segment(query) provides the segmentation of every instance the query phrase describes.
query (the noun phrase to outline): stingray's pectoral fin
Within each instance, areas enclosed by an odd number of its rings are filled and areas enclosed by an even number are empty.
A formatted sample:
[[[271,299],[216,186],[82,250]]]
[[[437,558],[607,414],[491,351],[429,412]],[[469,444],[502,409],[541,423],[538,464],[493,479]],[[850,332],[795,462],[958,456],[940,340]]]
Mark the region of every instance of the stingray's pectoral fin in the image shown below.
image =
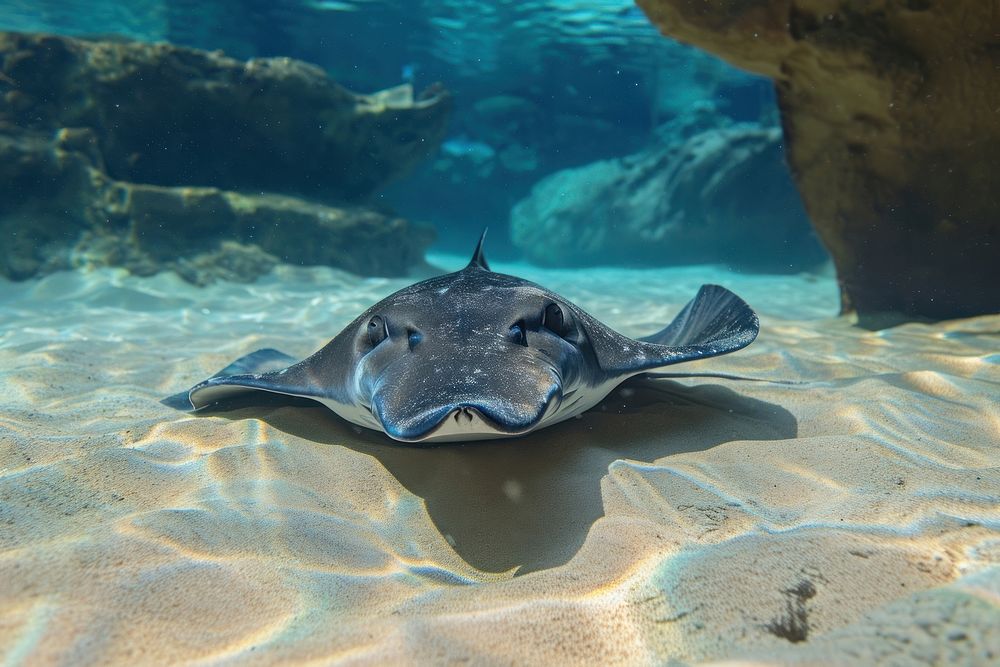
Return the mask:
[[[264,348],[243,356],[234,361],[210,377],[216,377],[246,374],[262,374],[281,370],[297,362],[296,358],[277,350],[270,348]]]
[[[703,285],[695,296],[666,328],[655,334],[638,340],[641,348],[633,370],[648,371],[681,362],[721,355],[741,349],[754,341],[759,331],[759,321],[755,312],[739,297],[730,291],[718,285]]]
[[[703,285],[695,297],[690,301],[667,327],[657,333],[638,340],[662,345],[680,346],[716,344],[726,346],[726,352],[742,348],[754,340],[759,330],[759,322],[756,313],[737,295],[725,288],[717,285]]]
[[[204,381],[196,385],[189,390],[172,395],[160,401],[165,405],[179,410],[190,411],[200,409],[254,391],[265,391],[293,395],[304,395],[295,390],[305,390],[301,385],[301,373],[293,373],[286,379],[281,376],[289,373],[291,365],[295,364],[296,358],[273,349],[262,349],[239,358]]]
[[[162,404],[174,409],[182,411],[191,411],[195,409],[190,400],[188,391],[184,391],[172,395],[165,398],[160,401]]]

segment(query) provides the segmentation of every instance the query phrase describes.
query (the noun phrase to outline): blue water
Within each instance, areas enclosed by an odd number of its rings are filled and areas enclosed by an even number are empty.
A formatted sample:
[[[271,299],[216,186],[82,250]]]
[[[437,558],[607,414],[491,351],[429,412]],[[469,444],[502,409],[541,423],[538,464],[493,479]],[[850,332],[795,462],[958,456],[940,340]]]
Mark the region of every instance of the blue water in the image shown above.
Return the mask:
[[[438,81],[454,96],[454,109],[445,141],[409,175],[374,194],[369,201],[411,220],[428,223],[437,230],[435,249],[465,253],[485,226],[490,228],[492,256],[514,260],[525,254],[510,234],[511,209],[547,176],[602,160],[623,158],[651,147],[682,143],[693,127],[711,131],[737,122],[777,128],[777,113],[771,82],[738,71],[715,58],[662,37],[629,0],[498,2],[463,0],[382,1],[378,0],[253,0],[208,2],[145,0],[125,3],[106,0],[10,0],[0,5],[0,29],[166,42],[209,50],[220,49],[234,58],[290,57],[319,65],[344,87],[366,93],[409,82],[418,91]],[[794,236],[804,242],[783,248],[753,248],[745,252],[762,254],[760,264],[770,270],[790,263],[796,271],[820,265],[824,257],[795,203]],[[708,248],[691,257],[692,262],[728,261],[732,252]],[[574,265],[571,251],[556,248],[546,251],[554,265]],[[608,261],[628,264],[628,248]],[[735,228],[759,223],[733,219],[725,224]],[[742,243],[720,234],[719,245]],[[788,180],[777,167],[771,181]],[[789,181],[776,185],[791,193]],[[776,204],[774,216],[786,215]],[[684,262],[675,256],[664,263]]]

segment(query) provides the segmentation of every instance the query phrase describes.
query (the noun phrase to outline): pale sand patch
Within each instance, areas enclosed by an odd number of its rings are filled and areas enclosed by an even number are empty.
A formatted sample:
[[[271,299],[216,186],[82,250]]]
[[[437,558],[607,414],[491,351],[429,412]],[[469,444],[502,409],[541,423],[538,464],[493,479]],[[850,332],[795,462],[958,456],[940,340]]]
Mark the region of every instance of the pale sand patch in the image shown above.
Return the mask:
[[[580,418],[517,441],[424,449],[399,446],[312,407],[267,405],[196,418],[167,409],[157,402],[256,347],[273,346],[301,356],[313,351],[371,302],[403,285],[403,281],[363,280],[329,270],[282,270],[254,285],[219,285],[200,291],[168,276],[139,280],[114,271],[55,275],[35,283],[0,285],[0,544],[0,657],[10,662],[329,661],[372,663],[413,661],[648,663],[730,660],[739,664],[980,663],[1000,657],[1000,316],[866,333],[835,317],[835,288],[826,278],[737,276],[711,267],[644,271],[553,271],[499,266],[545,283],[625,333],[639,336],[661,327],[702,282],[720,282],[736,290],[762,313],[763,334],[752,347],[735,355],[686,365],[683,369],[803,382],[787,385],[707,379],[655,380],[621,390]]]

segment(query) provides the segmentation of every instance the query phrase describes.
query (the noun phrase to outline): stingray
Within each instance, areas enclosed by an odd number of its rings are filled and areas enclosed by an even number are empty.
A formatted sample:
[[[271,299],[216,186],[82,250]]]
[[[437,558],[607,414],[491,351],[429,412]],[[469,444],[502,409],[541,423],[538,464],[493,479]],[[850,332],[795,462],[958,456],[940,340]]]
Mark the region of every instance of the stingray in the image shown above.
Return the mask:
[[[719,285],[704,285],[668,326],[649,336],[633,340],[614,331],[565,298],[533,282],[490,270],[483,252],[484,232],[468,265],[460,271],[422,281],[398,291],[369,308],[326,345],[302,361],[273,349],[259,350],[240,358],[208,379],[162,401],[169,406],[193,412],[224,407],[226,403],[254,391],[311,399],[324,405],[348,422],[383,432],[395,440],[410,443],[465,441],[520,436],[576,416],[594,406],[618,385],[634,376],[656,373],[672,364],[722,355],[748,346],[759,334],[758,316],[744,301]]]

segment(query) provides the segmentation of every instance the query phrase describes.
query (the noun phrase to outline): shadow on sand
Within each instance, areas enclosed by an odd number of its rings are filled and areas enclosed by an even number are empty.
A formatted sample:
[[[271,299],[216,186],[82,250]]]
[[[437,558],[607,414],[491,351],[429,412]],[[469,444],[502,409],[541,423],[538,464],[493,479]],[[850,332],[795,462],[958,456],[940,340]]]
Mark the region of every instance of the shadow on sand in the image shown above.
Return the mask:
[[[746,397],[720,385],[687,386],[670,380],[638,380],[620,388],[586,414],[518,439],[426,446],[402,445],[377,432],[356,428],[314,403],[304,400],[291,407],[287,401],[228,411],[222,415],[233,419],[260,418],[280,431],[321,443],[344,446],[376,458],[411,492],[424,500],[432,520],[464,560],[483,571],[500,572],[520,565],[518,575],[563,564],[578,551],[593,523],[604,514],[599,483],[614,460],[627,459],[648,462],[676,454],[704,450],[732,440],[770,440],[795,438],[798,424],[792,414],[780,406]]]

